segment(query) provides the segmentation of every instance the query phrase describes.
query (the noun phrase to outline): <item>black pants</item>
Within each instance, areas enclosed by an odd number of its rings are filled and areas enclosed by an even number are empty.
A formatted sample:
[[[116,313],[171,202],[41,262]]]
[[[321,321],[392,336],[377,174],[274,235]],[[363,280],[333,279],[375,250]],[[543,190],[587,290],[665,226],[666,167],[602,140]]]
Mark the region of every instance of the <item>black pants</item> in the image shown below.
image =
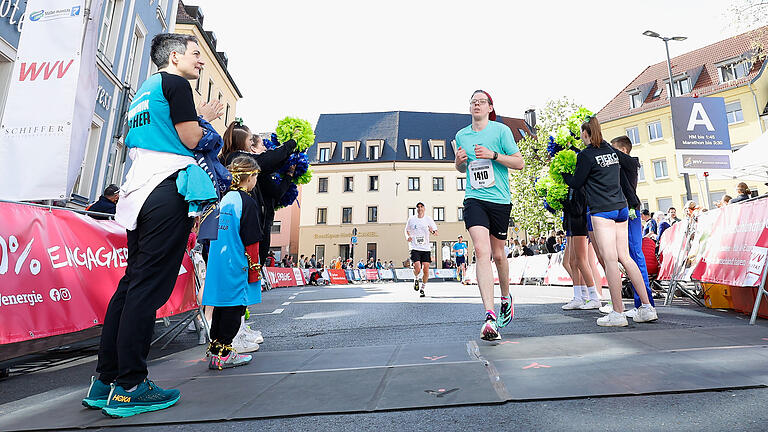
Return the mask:
[[[246,306],[228,306],[224,307],[216,306],[213,310],[212,320],[210,332],[211,340],[219,343],[223,345],[230,345],[237,334],[239,330],[241,322],[241,318],[245,312]],[[226,356],[229,352],[228,349],[224,349],[221,354]]]
[[[193,221],[188,215],[188,205],[178,192],[174,175],[161,182],[149,196],[143,205],[138,216],[136,230],[127,231],[128,257],[126,271],[109,303],[103,326],[97,366],[100,381],[107,383],[115,382],[128,390],[143,381],[148,375],[146,362],[153,333],[157,309],[167,302],[173,290],[183,257]]]
[[[259,255],[260,263],[265,263],[268,255],[271,243],[271,224],[265,231],[262,239],[259,243]]]

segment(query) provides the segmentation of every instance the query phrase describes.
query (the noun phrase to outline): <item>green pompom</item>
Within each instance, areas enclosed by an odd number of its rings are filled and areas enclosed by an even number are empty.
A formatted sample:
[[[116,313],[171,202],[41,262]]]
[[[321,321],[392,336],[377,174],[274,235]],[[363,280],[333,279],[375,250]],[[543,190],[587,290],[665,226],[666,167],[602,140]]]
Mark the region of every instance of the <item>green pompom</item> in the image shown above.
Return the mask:
[[[310,167],[304,174],[294,179],[294,183],[297,184],[307,184],[311,181],[312,177],[313,171]]]
[[[547,192],[554,183],[550,176],[547,174],[537,180],[535,184],[535,188],[537,195],[543,198],[547,197]]]
[[[247,320],[250,318],[250,312],[248,308],[246,308],[244,317],[246,321]]]
[[[571,135],[570,131],[567,126],[563,126],[558,129],[555,139],[560,146],[564,148],[568,148],[576,142],[575,138]]]
[[[637,213],[636,209],[629,209],[629,219],[633,220],[637,218]]]
[[[554,183],[548,190],[546,198],[547,202],[553,209],[558,211],[563,209],[563,202],[566,200],[568,192],[568,186],[563,184]]]
[[[570,132],[571,132],[578,137],[581,133],[581,126],[584,122],[587,117],[592,115],[595,113],[583,107],[580,108],[570,116],[567,122],[567,126]]]
[[[309,122],[305,120],[291,117],[286,117],[278,122],[276,132],[278,139],[281,143],[293,139],[297,142],[296,150],[301,152],[306,150],[314,143],[315,135]]]
[[[568,173],[573,174],[575,171],[577,157],[575,152],[571,150],[562,150],[555,155],[551,162],[549,169],[549,173],[555,183],[561,184],[565,183],[562,177],[562,173]]]

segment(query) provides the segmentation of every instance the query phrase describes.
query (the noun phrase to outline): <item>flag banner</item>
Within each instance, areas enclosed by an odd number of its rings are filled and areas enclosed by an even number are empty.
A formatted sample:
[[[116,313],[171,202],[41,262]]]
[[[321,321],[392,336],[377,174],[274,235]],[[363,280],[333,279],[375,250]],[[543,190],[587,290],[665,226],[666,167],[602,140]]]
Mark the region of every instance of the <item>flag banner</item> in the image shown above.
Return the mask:
[[[85,32],[87,20],[85,6],[86,0],[29,0],[24,24],[10,81],[3,118],[0,126],[0,200],[28,200],[67,199],[80,172],[93,119],[98,83],[96,65],[96,41],[98,33],[98,19],[91,20]],[[100,17],[102,0],[92,0],[91,5],[91,16]]]
[[[127,239],[125,229],[112,221],[100,221],[63,209],[49,209],[14,203],[0,203],[0,282],[0,344],[10,343],[79,331],[103,323],[108,303],[125,271],[127,264]],[[175,287],[169,301],[156,312],[158,317],[171,316],[197,307],[194,285],[194,266],[189,256],[185,255]]]
[[[348,282],[346,275],[346,271],[341,269],[329,269],[328,271],[330,278],[330,284],[347,284]]]

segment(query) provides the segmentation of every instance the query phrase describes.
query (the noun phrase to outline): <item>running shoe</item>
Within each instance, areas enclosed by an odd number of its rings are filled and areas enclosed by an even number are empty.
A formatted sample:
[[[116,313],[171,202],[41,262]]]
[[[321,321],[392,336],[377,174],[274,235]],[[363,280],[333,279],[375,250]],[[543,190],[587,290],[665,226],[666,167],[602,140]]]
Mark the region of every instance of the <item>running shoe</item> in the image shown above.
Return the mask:
[[[627,318],[634,318],[636,315],[638,310],[637,308],[633,308],[625,311],[624,314]]]
[[[228,355],[225,356],[213,355],[209,362],[209,369],[214,370],[220,370],[245,365],[251,362],[253,356],[239,354],[235,351],[230,351]]]
[[[613,307],[611,302],[608,303],[604,305],[599,308],[599,312],[603,313],[604,314],[608,314],[613,311]]]
[[[632,316],[634,322],[638,323],[649,322],[657,320],[658,316],[654,307],[650,306],[642,306],[636,310],[638,311],[633,318]]]
[[[584,301],[580,298],[573,298],[570,302],[562,306],[563,311],[564,310],[575,310],[580,309],[581,306],[584,305]]]
[[[501,336],[498,331],[496,320],[491,314],[487,314],[486,319],[481,331],[481,339],[488,341],[500,340]]]
[[[111,385],[106,384],[92,376],[91,379],[91,383],[88,389],[86,396],[82,401],[82,405],[90,409],[102,409],[107,403],[108,397],[111,390]]]
[[[416,279],[414,281],[414,291],[419,291],[419,281],[420,280]]]
[[[510,297],[509,301],[502,301],[498,317],[496,321],[497,327],[500,328],[506,327],[512,320],[514,316],[514,305]]]
[[[247,339],[248,339],[255,343],[260,344],[264,342],[264,339],[261,331],[251,329],[247,324],[243,323],[239,332],[245,333]]]
[[[628,325],[628,322],[626,318],[623,314],[613,311],[612,310],[609,314],[604,316],[597,319],[597,325],[603,327],[623,327]]]
[[[122,387],[116,384],[112,384],[107,403],[102,409],[103,414],[113,418],[120,418],[127,417],[146,412],[161,410],[169,407],[175,404],[180,398],[180,392],[177,390],[165,390],[161,388],[148,379],[144,379],[133,392],[128,392]]]
[[[423,285],[422,287],[419,291],[419,296],[423,298],[424,296],[425,298],[425,293]]]
[[[259,350],[259,344],[249,338],[244,331],[236,335],[231,344],[234,350],[241,353],[254,352]]]
[[[598,300],[588,299],[584,304],[579,307],[580,310],[595,310],[600,308],[602,303]]]

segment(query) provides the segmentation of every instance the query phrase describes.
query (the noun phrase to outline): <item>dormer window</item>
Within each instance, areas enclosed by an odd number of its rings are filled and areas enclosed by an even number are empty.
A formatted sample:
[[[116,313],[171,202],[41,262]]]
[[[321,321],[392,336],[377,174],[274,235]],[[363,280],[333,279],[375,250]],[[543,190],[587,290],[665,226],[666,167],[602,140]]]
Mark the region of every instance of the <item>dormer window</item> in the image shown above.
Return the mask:
[[[643,101],[642,101],[640,92],[636,92],[638,93],[634,93],[630,94],[630,108],[632,109],[640,107],[642,105]]]
[[[429,140],[430,149],[433,160],[443,160],[445,157],[445,140]]]
[[[739,58],[717,64],[720,81],[720,83],[724,83],[742,78],[748,75],[752,67],[752,62],[741,57]]]
[[[378,160],[381,156],[383,148],[383,140],[368,140],[366,141],[368,160]]]
[[[333,155],[336,143],[334,142],[323,142],[318,144],[318,151],[317,158],[318,162],[329,162]]]
[[[360,142],[358,141],[352,141],[350,142],[342,142],[343,149],[342,158],[344,161],[353,161],[357,158],[357,154]]]
[[[351,161],[355,159],[354,154],[354,147],[350,146],[346,146],[345,148],[344,146],[343,160],[347,161]]]
[[[406,139],[405,141],[409,159],[421,159],[421,141],[413,139]]]
[[[686,75],[685,77],[674,80],[674,92],[675,92],[674,96],[679,96],[687,94],[691,92],[691,87],[690,80]],[[666,88],[668,96],[672,96],[670,89],[668,79],[666,82]]]

